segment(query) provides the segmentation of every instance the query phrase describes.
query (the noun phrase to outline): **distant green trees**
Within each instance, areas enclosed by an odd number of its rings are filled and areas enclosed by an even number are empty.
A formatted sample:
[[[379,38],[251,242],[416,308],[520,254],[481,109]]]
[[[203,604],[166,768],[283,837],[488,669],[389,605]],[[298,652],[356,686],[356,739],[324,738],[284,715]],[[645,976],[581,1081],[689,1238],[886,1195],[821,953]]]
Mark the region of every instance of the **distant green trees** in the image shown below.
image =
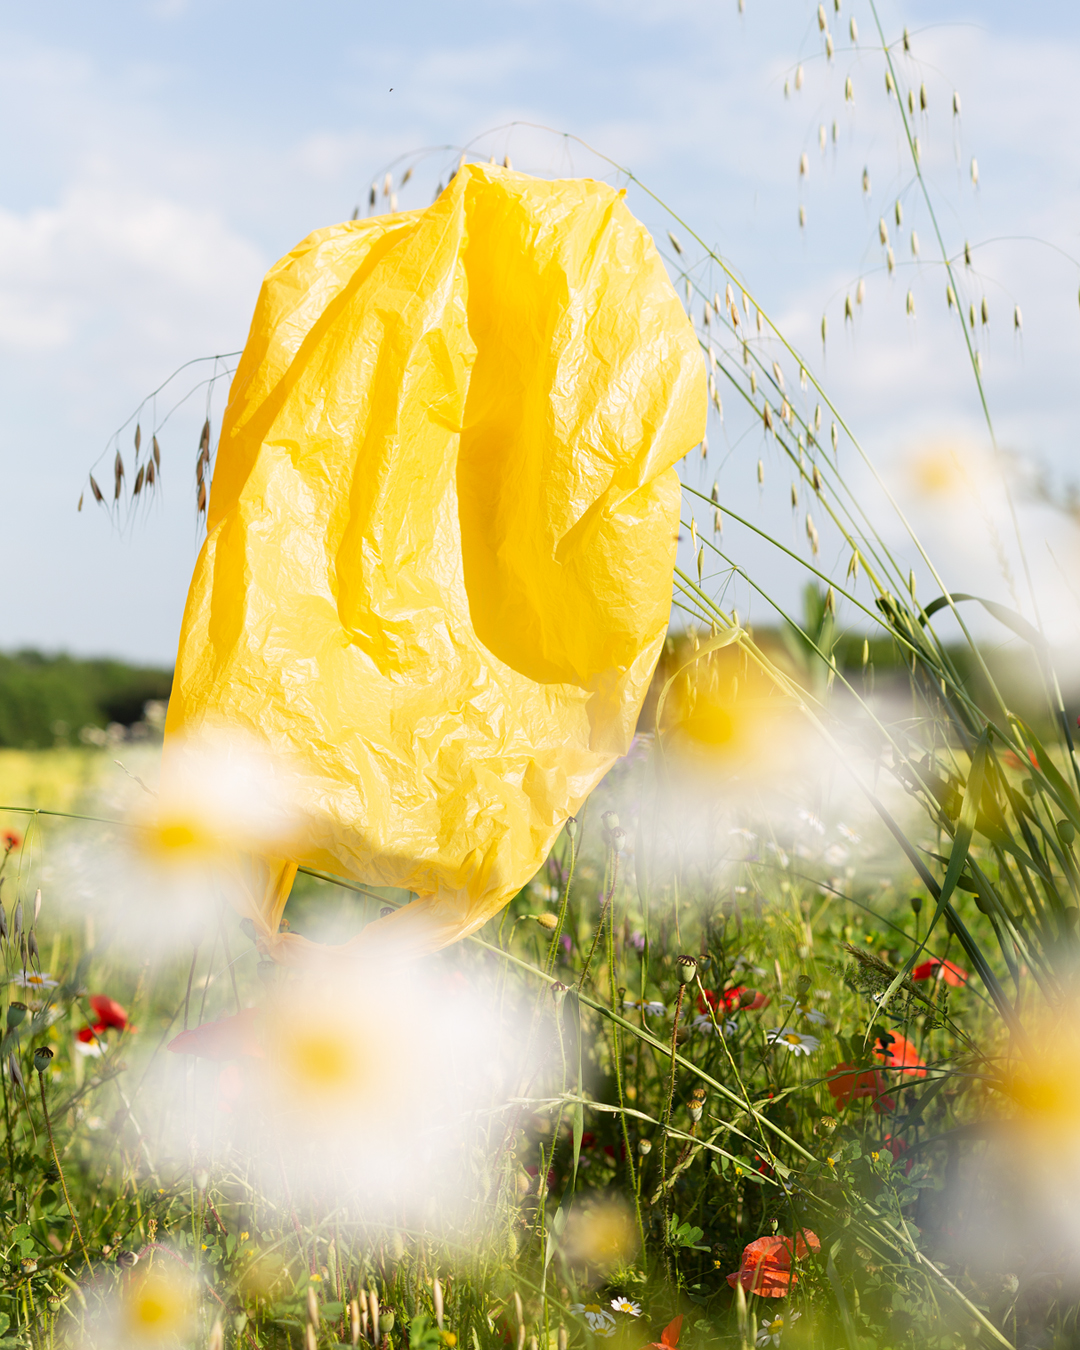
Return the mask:
[[[147,702],[167,701],[173,676],[169,670],[131,665],[114,659],[84,659],[63,655],[46,655],[34,650],[24,650],[0,656],[0,746],[19,748],[46,747],[65,742],[78,743],[84,727],[104,729],[117,724],[127,727],[142,721]]]

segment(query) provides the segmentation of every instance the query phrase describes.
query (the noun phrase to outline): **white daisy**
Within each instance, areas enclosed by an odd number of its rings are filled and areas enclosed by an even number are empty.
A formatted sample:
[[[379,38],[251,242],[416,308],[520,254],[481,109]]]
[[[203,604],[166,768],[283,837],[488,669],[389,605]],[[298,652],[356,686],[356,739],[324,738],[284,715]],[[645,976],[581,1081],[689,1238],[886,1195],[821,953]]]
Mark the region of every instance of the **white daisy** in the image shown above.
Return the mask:
[[[624,1001],[624,1007],[630,1007],[655,1016],[662,1016],[666,1014],[666,1005],[658,1000],[645,1000],[626,997]]]
[[[781,1046],[795,1055],[808,1055],[819,1047],[820,1043],[818,1038],[789,1029],[771,1029],[766,1031],[766,1039],[769,1044]]]
[[[625,1313],[636,1318],[641,1315],[641,1305],[622,1296],[617,1296],[611,1300],[611,1306],[614,1311]]]
[[[838,823],[837,828],[838,832],[852,844],[860,843],[860,836],[843,823]]]
[[[100,1057],[104,1051],[104,1047],[101,1041],[95,1036],[91,1039],[86,1041],[76,1038],[75,1043],[75,1048],[77,1052],[86,1057]]]
[[[827,1021],[826,1015],[819,1010],[799,1003],[793,996],[785,995],[783,1001],[791,1005],[794,1012],[805,1017],[811,1024],[822,1025]]]
[[[583,1316],[589,1328],[595,1334],[606,1337],[613,1335],[616,1327],[615,1319],[612,1314],[600,1305],[595,1303],[589,1304],[576,1303],[570,1306],[570,1312]]]
[[[692,1021],[692,1029],[714,1034],[715,1029],[712,1018],[707,1014],[697,1014]],[[724,1034],[728,1036],[733,1035],[738,1030],[738,1023],[733,1019],[727,1019],[722,1025]]]
[[[790,1314],[786,1319],[784,1314],[778,1314],[771,1319],[766,1318],[762,1320],[761,1330],[758,1332],[755,1343],[759,1347],[770,1345],[779,1347],[781,1340],[781,1335],[786,1325],[790,1325],[802,1315],[798,1312]]]
[[[51,979],[48,972],[35,972],[31,970],[24,970],[11,978],[10,982],[24,988],[58,988],[58,981]]]

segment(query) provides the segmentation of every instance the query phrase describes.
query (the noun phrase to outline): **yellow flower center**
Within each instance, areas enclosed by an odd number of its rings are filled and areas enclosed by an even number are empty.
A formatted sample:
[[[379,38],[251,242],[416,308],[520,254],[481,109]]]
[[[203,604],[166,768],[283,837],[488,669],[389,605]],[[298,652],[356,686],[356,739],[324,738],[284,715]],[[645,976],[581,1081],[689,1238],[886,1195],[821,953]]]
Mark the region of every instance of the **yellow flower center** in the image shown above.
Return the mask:
[[[785,1034],[784,1040],[793,1045],[800,1045],[803,1039],[796,1033],[790,1032]]]

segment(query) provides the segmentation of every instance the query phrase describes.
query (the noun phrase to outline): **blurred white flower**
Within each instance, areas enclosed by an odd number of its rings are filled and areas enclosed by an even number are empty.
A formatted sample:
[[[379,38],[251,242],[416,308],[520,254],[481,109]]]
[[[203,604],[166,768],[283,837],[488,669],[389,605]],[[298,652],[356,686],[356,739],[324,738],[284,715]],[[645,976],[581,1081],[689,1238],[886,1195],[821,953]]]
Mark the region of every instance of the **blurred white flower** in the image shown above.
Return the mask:
[[[589,1327],[595,1334],[606,1337],[614,1334],[616,1322],[611,1313],[598,1304],[587,1304],[577,1303],[570,1306],[571,1312],[583,1317]]]
[[[813,1036],[787,1029],[771,1029],[766,1031],[766,1039],[769,1044],[779,1046],[796,1055],[808,1055],[817,1049],[820,1044],[820,1040]]]
[[[23,970],[11,978],[9,982],[24,988],[58,988],[58,982],[50,977],[49,972],[38,973],[31,970]]]
[[[109,1294],[96,1314],[91,1316],[86,1345],[97,1350],[164,1350],[189,1344],[195,1332],[198,1307],[197,1285],[194,1277],[177,1262],[175,1270],[162,1254],[154,1253],[147,1268],[133,1270],[113,1292]]]
[[[662,1016],[666,1014],[666,1005],[658,1000],[645,1000],[626,997],[623,1002],[623,1006],[633,1008],[655,1016]]]
[[[782,1001],[792,1006],[793,1012],[806,1018],[812,1025],[824,1025],[827,1020],[826,1014],[819,1010],[799,1003],[793,996],[785,995]]]
[[[524,1038],[515,1018],[468,984],[441,977],[437,965],[388,959],[377,966],[324,968],[274,984],[264,1005],[179,1034],[168,1047],[177,1054],[231,1062],[228,1076],[216,1065],[205,1066],[198,1091],[199,1115],[193,1120],[171,1122],[181,1140],[185,1131],[209,1150],[212,1141],[225,1140],[239,1162],[261,1168],[271,1188],[279,1181],[306,1203],[349,1204],[369,1217],[420,1215],[432,1223],[432,1209],[461,1216],[475,1200],[470,1187],[482,1187],[475,1160],[490,1153],[489,1129],[510,1090]]]
[[[772,1318],[766,1318],[762,1320],[761,1328],[757,1335],[755,1343],[758,1347],[770,1345],[779,1347],[783,1330],[799,1318],[801,1313],[796,1312],[785,1315],[778,1313]]]
[[[634,1317],[641,1316],[641,1305],[623,1296],[617,1296],[611,1300],[611,1307],[614,1311],[624,1313]]]

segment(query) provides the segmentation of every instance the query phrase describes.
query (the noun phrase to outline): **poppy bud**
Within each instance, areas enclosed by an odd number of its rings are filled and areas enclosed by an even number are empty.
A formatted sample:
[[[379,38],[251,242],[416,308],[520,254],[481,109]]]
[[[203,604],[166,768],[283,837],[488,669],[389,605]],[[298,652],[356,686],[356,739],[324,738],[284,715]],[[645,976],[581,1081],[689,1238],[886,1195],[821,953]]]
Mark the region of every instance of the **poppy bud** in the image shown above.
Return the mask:
[[[14,1054],[10,1054],[8,1062],[9,1074],[12,1080],[21,1090],[25,1091],[24,1081],[18,1061]]]
[[[40,1073],[44,1073],[49,1064],[54,1057],[54,1051],[47,1046],[38,1047],[34,1052],[33,1058],[34,1068]]]
[[[909,902],[913,912],[917,916],[919,915],[923,906],[923,901],[922,897],[917,895],[911,897]]]
[[[679,981],[684,985],[692,983],[697,973],[697,963],[694,956],[684,954],[677,957],[676,968]]]
[[[560,1006],[567,993],[569,992],[569,987],[564,983],[560,981],[554,981],[550,987],[552,997],[556,1007]]]
[[[1075,828],[1072,823],[1063,819],[1058,821],[1056,827],[1059,838],[1064,844],[1068,845],[1072,843],[1075,838]]]
[[[602,822],[607,830],[612,831],[619,827],[619,816],[613,811],[605,811],[602,816]]]
[[[566,821],[565,828],[568,836],[571,840],[575,839],[578,828],[578,822],[576,817],[572,816]]]
[[[8,1006],[6,1018],[7,1026],[9,1030],[19,1026],[25,1018],[28,1011],[27,1005],[17,1001],[12,1001]]]
[[[549,931],[553,931],[557,925],[558,920],[557,915],[549,911],[533,916],[540,925]]]
[[[625,849],[626,837],[626,832],[621,828],[614,828],[611,832],[611,841],[613,849],[617,853],[621,852]]]
[[[137,1263],[139,1259],[137,1252],[129,1250],[123,1250],[117,1254],[117,1262],[123,1269],[132,1269]]]
[[[40,965],[40,955],[35,933],[32,929],[27,936],[26,944],[28,953],[35,965]]]
[[[638,1141],[638,1152],[642,1157],[646,1156],[651,1152],[652,1146],[651,1141],[645,1137]]]

